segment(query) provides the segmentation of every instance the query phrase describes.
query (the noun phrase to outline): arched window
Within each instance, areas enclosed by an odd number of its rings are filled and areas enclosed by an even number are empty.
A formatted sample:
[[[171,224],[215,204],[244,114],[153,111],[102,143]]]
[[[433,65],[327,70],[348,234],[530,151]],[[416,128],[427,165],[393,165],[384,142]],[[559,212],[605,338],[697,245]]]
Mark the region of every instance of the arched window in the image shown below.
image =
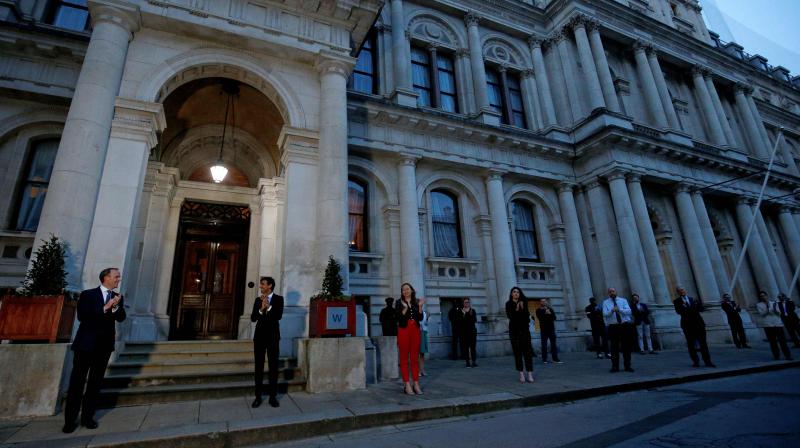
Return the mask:
[[[348,179],[348,205],[349,227],[349,251],[362,252],[368,251],[367,242],[367,186],[358,180]]]
[[[534,218],[534,208],[528,201],[516,200],[512,202],[513,210],[513,224],[515,235],[518,257],[520,261],[540,261],[540,259],[537,242]]]
[[[442,190],[433,190],[431,194],[432,223],[434,246],[434,254],[438,257],[449,257],[451,258],[463,256],[460,237],[459,216],[457,201],[456,197],[450,193]]]
[[[59,143],[59,138],[38,141],[32,144],[26,172],[20,189],[21,193],[17,202],[15,226],[16,230],[35,232],[37,228],[48,188],[49,182]]]

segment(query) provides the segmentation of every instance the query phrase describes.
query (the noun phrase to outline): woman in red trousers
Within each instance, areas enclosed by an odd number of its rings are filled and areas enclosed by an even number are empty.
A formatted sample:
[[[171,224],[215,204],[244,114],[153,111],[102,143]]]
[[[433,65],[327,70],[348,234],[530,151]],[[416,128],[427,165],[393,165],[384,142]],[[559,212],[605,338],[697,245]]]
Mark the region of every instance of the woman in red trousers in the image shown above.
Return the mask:
[[[397,338],[400,370],[405,385],[404,392],[410,395],[415,394],[419,395],[423,393],[419,384],[419,357],[421,338],[420,323],[422,317],[414,288],[408,283],[404,283],[401,287],[401,296],[396,305],[396,314],[398,318],[398,334]],[[411,369],[411,376],[413,380],[413,389],[409,379],[409,361]]]

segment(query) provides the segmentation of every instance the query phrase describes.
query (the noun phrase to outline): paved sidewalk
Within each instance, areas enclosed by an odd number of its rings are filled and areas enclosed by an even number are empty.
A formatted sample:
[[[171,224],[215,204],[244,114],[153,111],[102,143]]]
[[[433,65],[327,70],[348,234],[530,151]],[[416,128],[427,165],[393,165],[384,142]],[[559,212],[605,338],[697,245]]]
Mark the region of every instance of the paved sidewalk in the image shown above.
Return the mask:
[[[421,379],[424,396],[407,396],[402,394],[400,382],[395,381],[370,385],[366,390],[341,393],[310,394],[302,392],[279,396],[281,407],[274,410],[266,404],[252,410],[250,396],[235,398],[123,407],[98,411],[96,418],[101,426],[95,430],[80,428],[70,436],[60,432],[63,416],[20,420],[0,421],[0,447],[92,447],[96,446],[155,447],[179,446],[204,447],[244,446],[377,426],[479,413],[518,407],[573,400],[626,391],[775,369],[800,367],[800,361],[773,361],[766,345],[762,344],[751,350],[738,350],[730,346],[711,346],[712,357],[718,368],[693,368],[686,351],[665,351],[655,355],[633,355],[634,373],[609,373],[610,360],[597,360],[592,353],[562,353],[563,364],[543,365],[535,359],[535,384],[520,384],[511,357],[478,359],[479,368],[467,369],[461,361],[436,360],[426,363],[430,375]],[[800,350],[794,349],[795,356],[800,357]]]

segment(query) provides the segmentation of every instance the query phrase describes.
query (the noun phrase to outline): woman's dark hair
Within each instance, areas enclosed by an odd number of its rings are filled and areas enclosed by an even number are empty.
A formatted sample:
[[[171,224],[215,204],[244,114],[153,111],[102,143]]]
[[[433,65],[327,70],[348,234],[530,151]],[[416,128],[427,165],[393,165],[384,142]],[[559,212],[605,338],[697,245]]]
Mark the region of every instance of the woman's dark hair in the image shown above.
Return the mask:
[[[513,294],[514,289],[515,290],[519,291],[519,295],[520,295],[519,299],[523,301],[527,300],[527,299],[522,289],[517,286],[515,286],[510,289],[509,296],[509,301],[513,300],[512,296]]]
[[[636,298],[640,298],[640,296],[636,293],[632,293],[631,296],[632,299],[635,295]]]
[[[404,296],[402,293],[403,286],[408,286],[411,290],[411,298],[410,302],[411,304],[415,304],[417,303],[416,292],[414,288],[410,283],[406,282],[401,285],[400,300],[404,300]]]

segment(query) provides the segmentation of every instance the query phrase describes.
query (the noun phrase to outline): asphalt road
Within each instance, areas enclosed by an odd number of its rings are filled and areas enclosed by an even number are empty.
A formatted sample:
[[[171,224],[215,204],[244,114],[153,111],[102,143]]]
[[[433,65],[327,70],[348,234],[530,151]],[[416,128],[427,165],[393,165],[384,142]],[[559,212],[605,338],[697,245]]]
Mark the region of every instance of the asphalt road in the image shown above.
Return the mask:
[[[495,447],[502,448],[559,447],[572,448],[607,447],[657,447],[662,448],[685,447],[800,447],[800,368],[692,383],[671,387],[620,394],[573,402],[410,424],[389,426],[271,445],[270,447],[336,448],[377,447]]]

